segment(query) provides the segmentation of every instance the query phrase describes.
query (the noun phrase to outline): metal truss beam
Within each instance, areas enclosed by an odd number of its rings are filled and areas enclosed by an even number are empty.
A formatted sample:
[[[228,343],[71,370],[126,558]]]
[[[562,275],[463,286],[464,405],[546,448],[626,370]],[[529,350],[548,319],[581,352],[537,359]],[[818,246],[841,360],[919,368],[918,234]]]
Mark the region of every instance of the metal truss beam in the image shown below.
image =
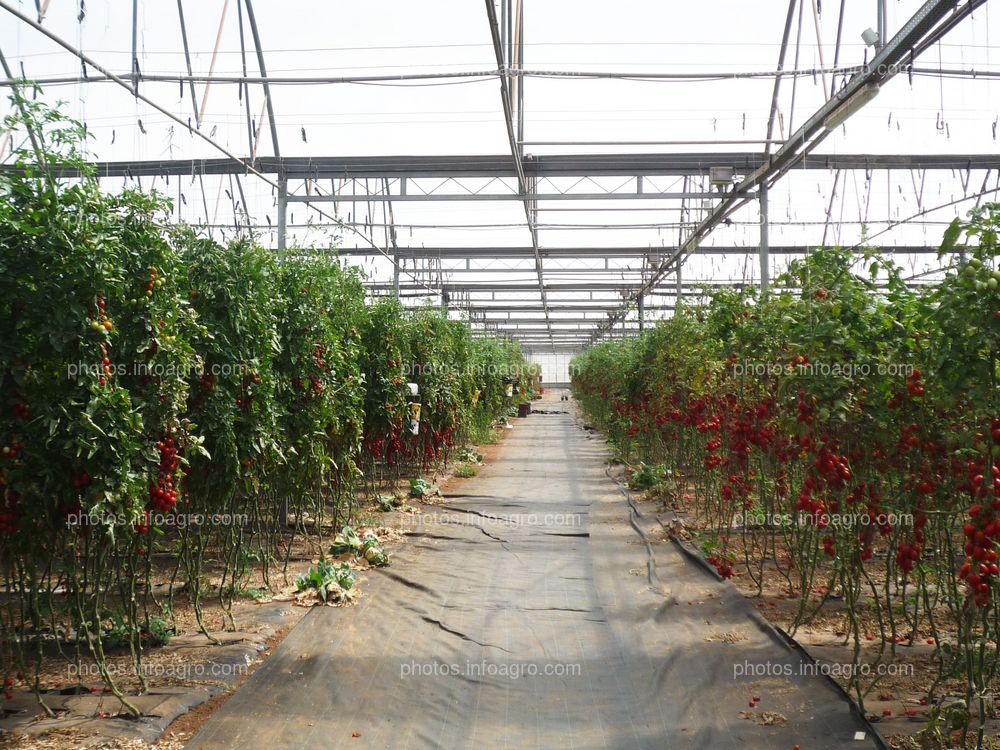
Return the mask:
[[[498,80],[511,153],[481,156],[393,156],[281,158],[276,124],[264,55],[250,0],[245,0],[259,63],[275,156],[257,158],[255,143],[250,144],[251,159],[243,160],[202,134],[197,134],[229,158],[225,159],[104,162],[95,165],[101,177],[190,176],[254,174],[279,190],[279,245],[283,245],[287,202],[314,204],[330,201],[377,203],[391,209],[391,201],[518,201],[523,203],[531,246],[512,248],[405,248],[391,257],[398,266],[399,258],[440,261],[434,290],[418,282],[405,285],[410,297],[441,293],[452,298],[452,305],[484,317],[473,324],[514,326],[530,340],[537,332],[523,327],[544,321],[550,346],[557,346],[561,337],[580,341],[588,331],[567,326],[592,324],[611,335],[632,330],[634,311],[628,307],[645,298],[701,296],[705,287],[756,287],[756,282],[718,280],[680,284],[681,265],[690,254],[756,253],[757,248],[702,248],[698,246],[724,218],[793,169],[836,171],[857,170],[1000,170],[1000,154],[960,155],[825,155],[812,153],[827,134],[822,130],[825,120],[866,84],[880,84],[900,71],[913,70],[912,61],[985,0],[968,0],[953,14],[959,0],[933,0],[921,3],[921,9],[831,99],[800,126],[776,153],[770,154],[774,109],[773,105],[767,139],[743,145],[766,144],[759,152],[708,151],[697,153],[525,155],[522,104],[523,25],[511,41],[512,23],[503,35],[494,0],[485,0],[498,70],[485,72]],[[671,248],[541,248],[539,238],[538,201],[682,201],[707,199],[696,215],[704,218],[679,227],[694,230]],[[640,269],[614,268],[556,269],[542,265],[549,258],[635,258],[643,260],[647,272],[639,279]],[[351,179],[357,182],[348,195],[288,196],[286,180]],[[532,268],[439,268],[444,260],[533,259],[538,284],[521,284],[513,273],[529,279]],[[717,166],[731,167],[737,179],[720,193],[697,192],[698,179]],[[675,175],[685,178],[683,192],[644,191],[643,179]],[[621,178],[635,182],[600,193],[583,184],[586,179]],[[553,178],[580,178],[579,193],[551,191],[542,181]],[[406,195],[407,179],[445,179],[444,187]],[[447,180],[495,179],[498,184],[463,194],[464,185],[447,185]],[[138,95],[138,71],[133,38],[132,88],[139,98],[182,125],[179,117]],[[121,86],[126,83],[50,33],[49,36]],[[503,296],[521,292],[535,295],[530,302],[503,310]],[[382,194],[368,194],[356,186],[361,180],[378,179],[386,186]],[[514,284],[500,278],[464,284],[465,273],[508,275]],[[888,252],[930,254],[936,248],[904,245]],[[804,247],[769,248],[772,254],[798,255],[809,251]],[[460,283],[441,283],[441,271],[463,275]],[[543,312],[545,318],[510,318],[511,312]],[[677,288],[668,290],[664,275],[677,272]],[[550,312],[558,307],[578,317],[554,318]],[[789,0],[790,12],[782,45],[783,59],[794,0]],[[354,248],[341,254],[363,257],[374,253]],[[0,2],[0,7],[20,17],[10,2]],[[390,180],[399,183],[400,194],[389,193]],[[668,210],[646,202],[646,207],[625,210]],[[483,295],[499,304],[479,306]],[[645,306],[645,310],[669,310],[672,306]],[[553,211],[591,210],[557,206]],[[784,72],[775,76],[775,104],[778,85]],[[385,290],[381,284],[371,284],[371,292]],[[184,80],[193,93],[193,75]],[[0,172],[18,169],[12,165],[0,166]],[[593,299],[603,290],[611,299]],[[590,310],[611,314],[588,317]],[[597,210],[621,211],[620,205]],[[704,149],[724,145],[704,142]],[[559,305],[549,306],[550,294]],[[491,317],[506,312],[507,318]]]
[[[569,298],[553,299],[550,308],[554,310],[570,311],[599,310],[614,310],[621,306],[621,297],[606,296],[598,298],[571,292]],[[523,297],[495,299],[485,298],[470,299],[460,304],[453,304],[452,309],[475,309],[511,311],[536,309],[540,311],[539,302],[537,295],[532,298]]]
[[[498,330],[517,330],[538,333],[548,333],[544,317],[531,320],[515,321],[491,321],[482,324]],[[586,320],[588,321],[572,322],[559,326],[553,325],[553,332],[566,334],[573,333],[592,333],[595,326],[603,321],[597,320]],[[640,322],[633,320],[625,323],[625,328],[638,328]],[[622,328],[621,323],[616,328]]]
[[[561,318],[554,317],[550,320],[555,331],[568,327],[572,331],[580,330],[579,325],[586,325],[593,326],[603,323],[606,318],[601,316],[593,317]],[[500,327],[537,326],[546,324],[546,318],[489,318],[478,322]]]
[[[511,339],[516,340],[521,344],[522,350],[527,353],[534,354],[562,353],[572,355],[578,354],[585,348],[586,342],[579,339],[571,339],[553,342],[552,344],[530,340]],[[480,336],[486,336],[491,335],[487,332],[482,332]],[[546,383],[547,388],[550,385]]]
[[[537,285],[525,283],[506,283],[502,281],[485,282],[458,284],[443,284],[443,290],[451,292],[515,292],[538,291]],[[581,282],[577,283],[547,284],[545,289],[549,292],[625,291],[638,288],[640,283],[614,283]],[[366,288],[375,291],[391,291],[393,285],[380,282],[366,283]],[[415,285],[402,284],[401,291],[427,291]]]
[[[644,268],[636,266],[603,266],[599,267],[546,267],[546,278],[551,281],[571,280],[575,277],[600,278],[615,282],[619,281],[626,282],[645,281]],[[533,267],[493,267],[479,268],[442,266],[439,270],[444,276],[452,278],[456,284],[465,283],[463,278],[493,274],[504,277],[525,276],[532,273]],[[707,283],[694,280],[690,286],[696,286],[700,283]],[[758,281],[753,281],[749,286],[759,286]],[[497,283],[507,283],[502,278]]]
[[[276,119],[274,113],[273,102],[264,57],[263,49],[251,0],[244,0],[249,23],[254,42],[266,104],[268,117],[272,139],[272,147],[276,160],[281,158],[278,139]]]
[[[579,339],[571,339],[561,340],[551,343],[529,339],[524,341],[519,337],[516,339],[509,337],[512,340],[518,341],[525,352],[532,354],[563,353],[573,355],[577,354],[585,348],[586,342]],[[485,337],[491,335],[490,332],[483,331],[478,334],[479,337]]]
[[[177,0],[179,22],[183,49],[188,76],[192,75],[192,67],[183,7],[183,0]],[[193,81],[189,81],[188,85],[192,108],[196,126],[200,128],[201,124],[200,114],[198,109],[195,89]]]
[[[534,193],[530,194],[508,193],[435,193],[419,194],[409,193],[401,195],[395,194],[342,194],[305,196],[301,195],[289,196],[289,202],[308,203],[337,202],[369,202],[374,203],[399,201],[406,202],[429,202],[434,201],[453,202],[504,201],[557,201],[578,200],[593,201],[616,200],[646,200],[719,199],[719,193],[699,192],[617,192],[563,193]],[[757,193],[750,193],[745,197],[754,198]]]
[[[586,326],[582,327],[565,327],[554,329],[553,336],[574,337],[578,335],[586,335],[592,332],[592,326]],[[548,335],[548,331],[544,319],[537,322],[527,324],[519,330],[525,333],[544,337]],[[478,326],[492,330],[505,333],[509,333],[516,329],[512,326],[505,326],[492,322],[482,323],[473,320],[473,327]]]
[[[513,259],[532,258],[534,250],[530,247],[488,247],[403,247],[398,249],[399,257],[408,259],[475,260]],[[630,246],[610,246],[606,247],[589,247],[539,248],[542,258],[639,258],[660,256],[672,252],[672,248]],[[753,254],[759,249],[754,246],[700,246],[692,252],[699,255]],[[938,254],[939,248],[933,246],[906,245],[879,247],[879,252],[887,254]],[[797,245],[793,246],[770,246],[771,255],[805,255],[820,245]],[[369,248],[343,248],[338,251],[341,256],[358,257],[368,257],[380,254]]]
[[[477,302],[472,308],[463,308],[455,305],[452,309],[470,309],[475,313],[483,315],[486,321],[510,319],[517,320],[509,317],[511,313],[529,313],[541,311],[541,306],[537,304],[504,304],[488,305]],[[552,313],[594,313],[609,312],[617,309],[619,305],[612,301],[590,303],[585,300],[577,305],[568,305],[550,304],[549,309]],[[646,305],[645,311],[663,311],[676,309],[674,305]],[[485,317],[492,314],[506,314],[507,318],[495,318]],[[604,316],[591,319],[603,322]],[[553,317],[553,322],[558,322],[559,318]]]
[[[516,332],[516,340],[539,344],[546,344],[550,340],[546,330],[498,331],[486,328],[476,329],[481,334],[490,333],[494,334],[501,333],[513,338]],[[564,343],[583,344],[587,342],[591,334],[590,330],[583,329],[577,332],[556,332],[553,336],[555,344]],[[638,328],[625,330],[631,332],[638,332]]]
[[[20,12],[18,8],[4,0],[0,0],[0,9],[6,11],[51,40],[79,59],[83,64],[88,65],[111,79],[119,86],[134,93],[136,99],[145,103],[177,124],[187,128],[196,137],[200,139],[225,156],[230,162],[229,169],[218,173],[237,176],[241,174],[253,174],[267,184],[279,190],[279,195],[284,195],[286,180],[279,170],[280,179],[276,181],[272,180],[265,174],[254,169],[250,161],[243,160],[213,138],[200,130],[191,130],[190,121],[186,123],[181,117],[143,94],[133,90],[128,83],[110,71],[84,52],[29,17]],[[77,170],[62,170],[58,176],[65,177],[80,176]],[[354,233],[367,241],[375,248],[374,244],[355,228],[348,226]],[[328,219],[333,219],[319,209],[313,209]],[[0,173],[6,168],[10,172],[8,165],[0,165]],[[282,161],[281,156],[275,156],[274,159],[277,164]],[[394,260],[388,253],[383,253],[388,259]],[[15,170],[25,168],[14,165]],[[274,144],[277,149],[277,140],[275,136]],[[196,172],[192,175],[204,174]]]
[[[573,337],[558,339],[551,343],[546,339],[542,339],[518,334],[517,337],[509,336],[508,338],[520,342],[522,346],[528,347],[532,347],[533,351],[538,352],[546,351],[547,352],[554,351],[561,347],[567,350],[575,352],[580,351],[587,346],[587,337]],[[479,334],[482,336],[497,335],[495,332],[483,331]],[[634,338],[633,332],[629,332],[628,336],[622,336],[622,338]]]
[[[537,284],[517,282],[508,283],[500,280],[496,281],[470,282],[458,284],[446,283],[442,285],[442,290],[454,294],[489,293],[537,291]],[[609,291],[626,292],[635,291],[646,286],[643,282],[613,281],[604,282],[592,281],[567,282],[547,283],[545,287],[547,292],[586,292]],[[750,281],[713,280],[695,281],[689,280],[682,288],[683,292],[699,293],[703,288],[731,288],[735,289],[754,288],[758,286],[756,282]],[[366,284],[366,288],[375,291],[391,291],[394,286],[390,283],[377,282]],[[672,287],[664,290],[651,289],[645,292],[651,295],[674,295],[676,290]],[[401,285],[401,291],[422,291],[426,294],[426,289],[416,284]],[[929,282],[912,282],[907,285],[911,288],[920,288]],[[874,285],[879,289],[888,288],[883,283]]]
[[[803,1],[789,0],[777,66],[779,72],[774,79],[771,103],[764,148],[765,153],[770,153],[775,122],[778,111],[779,94],[782,77],[780,71],[784,69],[791,27],[797,3],[799,10],[799,29],[801,33]],[[762,291],[768,288],[770,276],[769,229],[769,205],[767,183],[760,185],[758,198],[759,216],[759,244],[760,284]],[[793,79],[793,90],[789,116],[794,113],[795,87],[797,81]],[[796,41],[796,60],[799,52],[799,37]],[[678,260],[677,275],[679,279],[681,272]],[[642,294],[638,298],[641,304]]]
[[[500,80],[500,93],[502,102],[512,161],[517,175],[518,193],[522,202],[534,252],[535,267],[540,295],[543,307],[547,308],[546,294],[542,259],[539,253],[539,244],[538,231],[536,226],[533,193],[533,181],[526,176],[520,148],[518,144],[519,135],[515,130],[514,109],[515,101],[511,95],[510,82],[514,79],[503,75]],[[485,0],[486,9],[498,68],[505,71],[508,67],[505,63],[500,27],[493,0]],[[521,37],[517,46],[520,55]],[[547,309],[545,313],[548,318]]]
[[[516,170],[508,155],[449,156],[426,156],[283,157],[183,159],[177,160],[97,161],[92,164],[100,177],[183,176],[245,174],[249,168],[260,174],[283,174],[289,179],[401,178],[477,178],[516,177]],[[523,161],[525,175],[539,178],[592,176],[601,177],[708,175],[710,166],[733,166],[737,175],[750,174],[769,162],[764,153],[727,152],[695,153],[536,155]],[[1000,169],[1000,153],[974,154],[810,154],[795,163],[796,170],[851,170],[916,169],[943,170]],[[77,170],[66,168],[59,175],[65,177],[79,176]],[[0,171],[15,171],[17,166],[0,164]]]
[[[643,269],[639,267],[610,267],[558,268],[548,267],[545,271],[547,278],[578,274],[582,276],[604,276],[614,278],[621,276],[637,276],[641,274]],[[507,275],[524,274],[532,272],[534,269],[530,267],[517,267],[469,268],[463,267],[457,268],[441,267],[441,273],[465,276],[470,275],[494,274]]]
[[[665,83],[678,80],[687,83],[698,81],[704,82],[769,79],[777,75],[792,78],[814,78],[819,75],[852,75],[860,71],[862,66],[847,65],[830,67],[801,67],[796,69],[741,71],[705,71],[686,73],[670,73],[645,71],[567,71],[540,69],[525,70],[511,69],[502,70],[484,69],[438,72],[335,76],[331,75],[284,75],[267,77],[271,85],[295,87],[352,84],[386,84],[419,81],[462,80],[466,81],[505,77],[521,81],[532,78],[575,80],[645,80]],[[211,76],[203,74],[145,73],[139,71],[137,77],[140,82],[182,84],[190,82],[238,85],[262,83],[262,76],[241,74]],[[913,66],[912,73],[917,76],[976,78],[998,78],[997,71],[964,68],[933,66]],[[62,75],[37,76],[36,81],[41,86],[76,84],[96,84],[115,80],[109,75],[82,74]],[[610,145],[622,141],[530,141],[518,136],[518,143],[541,145]],[[649,145],[677,141],[625,141],[626,144]],[[0,80],[0,86],[12,85],[17,79],[10,76]],[[970,4],[978,6],[986,0],[975,0]],[[740,139],[736,142],[761,142],[757,140]]]
[[[525,343],[533,343],[543,346],[548,343],[546,339],[541,338],[529,331],[512,331],[491,331],[492,334]],[[582,331],[580,336],[565,336],[560,339],[556,338],[556,345],[571,346],[585,346],[590,334],[586,331]],[[636,338],[640,332],[639,328],[623,330],[619,328],[615,331],[618,338]]]
[[[668,273],[682,264],[686,255],[732,212],[742,204],[743,194],[755,187],[772,185],[793,167],[798,169],[830,132],[825,126],[827,119],[863,88],[869,85],[880,85],[905,68],[905,62],[913,62],[915,48],[925,40],[932,31],[956,6],[956,0],[929,0],[905,23],[894,37],[882,46],[869,63],[845,85],[843,89],[821,106],[789,137],[784,145],[736,184],[687,237],[679,245],[672,257],[661,263],[652,274],[648,282],[636,291],[637,298],[651,289]],[[624,305],[623,310],[612,316],[603,328],[595,333],[595,340],[610,330],[625,313]]]

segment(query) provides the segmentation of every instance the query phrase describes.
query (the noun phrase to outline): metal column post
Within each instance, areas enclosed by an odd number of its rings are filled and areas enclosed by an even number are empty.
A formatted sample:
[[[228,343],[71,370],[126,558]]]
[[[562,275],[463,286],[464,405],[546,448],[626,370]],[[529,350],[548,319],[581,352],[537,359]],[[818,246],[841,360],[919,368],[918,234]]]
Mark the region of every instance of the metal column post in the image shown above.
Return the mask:
[[[690,214],[690,209],[686,203],[687,199],[682,197],[679,216],[678,227],[678,248],[683,247],[684,241],[684,229]],[[675,310],[679,309],[681,305],[682,295],[682,258],[678,255],[676,262]],[[689,189],[690,177],[684,175],[682,191],[686,194]]]
[[[517,127],[518,155],[523,159],[524,151],[523,145],[524,135],[524,115],[523,111],[524,97],[524,77],[519,75],[516,77],[517,93],[516,111],[517,115]],[[524,26],[523,21],[523,0],[517,0],[517,22],[518,26],[517,33],[516,66],[519,72],[523,69],[524,62],[523,47]]]
[[[177,0],[182,43],[185,58],[187,73],[189,77],[193,77],[193,72],[183,10],[183,4],[182,0]],[[189,80],[189,90],[196,126],[200,128],[200,117],[193,80]],[[252,136],[250,142],[252,150]],[[248,128],[250,127],[248,116]],[[243,74],[246,75],[245,69]]]
[[[278,181],[278,214],[277,247],[279,252],[284,252],[286,248],[287,210],[288,203],[287,186],[287,178],[281,176]]]
[[[767,291],[770,281],[769,250],[768,188],[765,180],[760,184],[759,191],[760,233],[760,246],[759,250],[761,279],[760,284],[761,291]]]
[[[509,61],[508,46],[509,0],[500,0],[500,7],[501,7],[499,24],[500,28],[501,46],[504,52],[505,58],[505,62]]]
[[[637,298],[638,314],[638,322],[639,326],[638,329],[640,334],[644,331],[644,297],[641,293]]]
[[[886,19],[887,21],[885,0],[877,0],[877,19],[878,49],[880,49],[886,44],[886,35],[887,31],[886,26]]]
[[[138,0],[133,0],[132,9],[132,26],[131,49],[132,56],[131,65],[131,76],[133,88],[133,93],[138,94],[138,89],[139,73],[137,53],[137,26]]]

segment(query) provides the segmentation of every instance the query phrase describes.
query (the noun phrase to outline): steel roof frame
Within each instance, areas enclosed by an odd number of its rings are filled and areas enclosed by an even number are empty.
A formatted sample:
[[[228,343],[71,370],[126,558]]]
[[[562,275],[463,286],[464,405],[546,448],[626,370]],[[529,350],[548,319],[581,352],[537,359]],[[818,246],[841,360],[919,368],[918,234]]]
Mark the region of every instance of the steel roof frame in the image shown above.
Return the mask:
[[[546,319],[548,315],[542,258],[539,252],[539,241],[535,210],[536,202],[534,180],[527,177],[525,172],[523,150],[518,140],[523,137],[523,109],[520,105],[520,100],[512,97],[510,84],[513,79],[505,75],[500,77],[500,92],[511,153],[517,176],[518,196],[523,205],[532,245],[539,292]],[[522,0],[517,0],[517,43],[507,48],[514,51],[513,59],[506,60],[494,0],[485,0],[487,14],[497,65],[501,71],[506,71],[512,62],[520,63],[523,29]],[[515,126],[514,113],[516,103],[518,120]],[[506,5],[508,14],[510,0],[500,0]],[[518,85],[519,97],[523,87]],[[553,331],[549,325],[550,338]]]
[[[471,178],[516,177],[517,173],[512,157],[506,155],[398,156],[360,156],[221,158],[106,161],[95,161],[93,165],[99,177],[177,176],[257,174],[266,175],[284,174],[288,179],[401,178]],[[748,175],[769,164],[771,157],[762,152],[713,152],[621,154],[574,154],[526,155],[521,162],[526,176],[538,177],[631,176],[707,176],[711,166],[733,166],[736,175]],[[808,153],[795,163],[796,170],[962,169],[1000,169],[1000,154],[822,154]],[[77,170],[66,168],[58,174],[63,177],[79,176]],[[15,171],[17,166],[0,164],[0,171]]]
[[[245,69],[239,85],[262,84],[275,155],[258,157],[252,131],[249,158],[238,157],[201,133],[197,134],[227,156],[217,159],[98,162],[95,166],[99,177],[194,176],[254,176],[279,188],[278,250],[284,250],[288,203],[304,203],[332,223],[336,221],[315,205],[332,201],[382,203],[389,208],[385,232],[392,235],[391,256],[380,247],[343,249],[344,257],[386,256],[394,263],[394,284],[371,283],[367,289],[410,297],[437,295],[470,312],[470,324],[507,332],[533,347],[547,340],[551,350],[642,330],[644,312],[670,312],[674,304],[645,305],[644,297],[700,296],[704,288],[755,288],[757,282],[717,280],[680,282],[680,267],[688,256],[761,253],[762,285],[768,283],[767,255],[805,255],[810,246],[768,246],[767,189],[790,170],[850,170],[935,169],[1000,171],[1000,154],[852,155],[813,153],[825,136],[823,121],[864,85],[887,81],[925,50],[986,0],[968,0],[956,10],[957,0],[929,0],[855,75],[784,142],[772,139],[781,78],[797,79],[798,71],[785,71],[783,64],[797,0],[790,0],[773,88],[767,138],[744,143],[764,145],[762,151],[629,154],[583,154],[525,155],[523,104],[523,0],[502,0],[499,20],[495,0],[486,0],[487,17],[498,68],[488,74],[498,77],[510,152],[501,155],[314,157],[281,157],[264,52],[250,0],[238,0],[246,9],[261,76],[250,78]],[[710,200],[704,220],[673,224],[681,233],[675,247],[544,247],[539,239],[538,201],[655,201],[659,202],[692,199]],[[392,201],[495,201],[516,200],[523,204],[531,246],[397,248]],[[472,268],[471,260],[533,259],[537,285],[497,280],[453,284],[439,278],[429,287],[413,275],[413,283],[399,281],[400,262],[464,260],[467,268],[438,269],[437,273],[526,273],[533,268]],[[756,247],[699,246],[715,227],[739,207],[759,197],[761,205],[761,243]],[[539,192],[537,182],[561,177],[597,178],[614,177],[634,178],[634,184],[601,192]],[[382,192],[288,194],[288,180],[323,180],[377,180]],[[697,190],[697,178],[705,178],[714,166],[731,166],[737,179],[730,189],[715,194]],[[2,7],[45,33],[116,83],[127,84],[66,43],[3,2]],[[407,192],[407,182],[426,178],[456,180],[457,191]],[[543,259],[605,259],[605,268],[543,268]],[[663,176],[686,178],[683,191],[651,190],[644,179]],[[465,189],[462,179],[495,179],[504,192]],[[890,254],[932,254],[935,247],[905,245],[881,249]],[[610,268],[606,261],[617,258],[642,260],[643,268]],[[194,107],[194,80],[210,84],[217,79],[195,77],[189,69],[186,81]],[[656,288],[665,275],[676,271],[678,283],[669,290]],[[566,274],[603,276],[603,280],[552,280]],[[534,298],[502,299],[502,295],[535,291]],[[137,96],[177,121],[182,120],[136,92]],[[141,80],[133,54],[132,88]],[[544,313],[544,317],[511,318],[511,313]],[[559,317],[551,313],[576,313],[578,317]],[[606,279],[619,272],[630,279]],[[833,69],[840,48],[839,30]],[[527,326],[545,324],[542,332]],[[0,172],[16,168],[1,164]],[[781,144],[772,155],[771,143]],[[248,130],[252,128],[247,102]]]
[[[401,247],[396,250],[400,258],[425,259],[432,258],[444,260],[516,259],[531,258],[535,249],[528,247]],[[670,248],[651,246],[639,247],[610,246],[602,247],[543,247],[538,250],[543,258],[639,258],[655,256],[668,252]],[[701,255],[745,254],[757,251],[755,246],[700,246],[692,252]],[[890,254],[937,254],[940,248],[932,246],[905,245],[901,246],[879,246],[880,252]],[[772,255],[807,255],[815,247],[807,245],[791,246],[772,246],[768,249]],[[339,255],[347,257],[366,257],[378,254],[368,248],[345,248],[339,250]]]
[[[599,282],[577,281],[546,283],[546,290],[554,292],[587,292],[608,291],[627,292],[643,289],[644,283],[640,281],[605,281]],[[519,282],[486,281],[488,282],[442,283],[442,289],[451,293],[466,292],[478,292],[485,293],[534,291],[538,289],[535,284]],[[758,288],[758,282],[739,280],[704,280],[686,282],[681,286],[684,292],[698,293],[704,288],[724,288],[743,289]],[[392,285],[381,282],[366,283],[366,288],[376,291],[392,291]],[[674,296],[675,290],[671,288],[655,290],[647,293],[656,296]],[[401,291],[415,291],[424,288],[420,286],[400,284]],[[930,283],[913,281],[908,284],[911,288],[919,288]],[[873,286],[878,289],[889,288],[886,284],[879,283]]]
[[[767,247],[767,189],[793,167],[799,167],[830,132],[824,125],[828,118],[864,87],[873,84],[880,85],[904,69],[907,56],[911,65],[918,53],[954,28],[954,19],[945,20],[948,14],[956,8],[956,0],[927,0],[891,40],[882,43],[870,62],[846,84],[842,90],[830,98],[799,127],[776,152],[733,187],[710,213],[679,245],[670,258],[661,262],[635,295],[637,301],[672,270],[680,269],[686,255],[705,237],[744,202],[743,194],[758,186],[761,190],[761,244],[762,286],[768,282],[765,266]],[[606,324],[594,332],[594,342],[610,330],[618,319],[626,314],[627,303],[620,311],[611,316]],[[781,75],[776,77],[767,139],[771,138]],[[784,59],[794,2],[790,2],[780,60]],[[986,0],[968,0],[961,12],[966,14]],[[944,23],[934,31],[939,21]]]

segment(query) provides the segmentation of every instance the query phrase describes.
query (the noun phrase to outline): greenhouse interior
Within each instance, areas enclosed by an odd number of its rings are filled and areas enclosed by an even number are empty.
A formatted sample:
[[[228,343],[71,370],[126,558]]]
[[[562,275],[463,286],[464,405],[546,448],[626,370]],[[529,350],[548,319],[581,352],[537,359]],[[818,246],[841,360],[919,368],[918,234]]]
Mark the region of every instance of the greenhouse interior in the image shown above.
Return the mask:
[[[0,749],[214,750],[225,748],[662,748],[976,750],[1000,747],[1000,111],[1000,27],[987,0],[712,0],[704,4],[441,0],[299,3],[252,0],[0,0],[0,698]]]

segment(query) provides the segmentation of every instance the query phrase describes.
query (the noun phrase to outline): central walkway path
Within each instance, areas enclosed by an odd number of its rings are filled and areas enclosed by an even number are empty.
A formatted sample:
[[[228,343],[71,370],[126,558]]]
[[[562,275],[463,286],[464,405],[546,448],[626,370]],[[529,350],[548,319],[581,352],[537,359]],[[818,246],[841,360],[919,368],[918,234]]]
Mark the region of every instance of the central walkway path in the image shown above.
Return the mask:
[[[313,608],[237,694],[214,715],[187,747],[195,750],[309,748],[712,748],[876,748],[870,730],[861,742],[854,736],[869,729],[850,711],[847,701],[756,619],[747,602],[655,533],[655,519],[638,514],[605,471],[607,452],[599,435],[586,433],[555,395],[535,407],[557,412],[517,420],[494,461],[441,505],[414,519],[410,541],[396,551],[392,567],[366,573],[360,601],[354,608]],[[755,709],[747,705],[752,695],[762,698]]]

